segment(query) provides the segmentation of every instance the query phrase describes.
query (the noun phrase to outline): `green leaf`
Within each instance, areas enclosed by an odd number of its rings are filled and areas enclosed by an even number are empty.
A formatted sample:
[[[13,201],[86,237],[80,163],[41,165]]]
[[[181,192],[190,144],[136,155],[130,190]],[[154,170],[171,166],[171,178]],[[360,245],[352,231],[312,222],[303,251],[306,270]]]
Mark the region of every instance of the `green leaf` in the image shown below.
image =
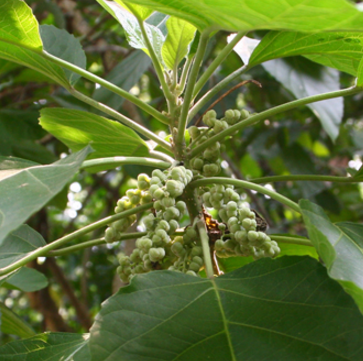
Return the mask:
[[[44,50],[51,54],[68,62],[74,64],[83,69],[87,68],[86,67],[86,56],[78,39],[73,36],[63,29],[59,29],[54,26],[50,25],[42,25],[40,28],[40,32],[44,47]],[[75,73],[69,70],[65,69],[64,71],[70,84],[73,85],[78,81],[81,75]]]
[[[292,0],[288,1],[280,0],[250,1],[233,1],[227,2],[223,0],[204,1],[184,0],[129,0],[124,3],[143,5],[157,11],[185,19],[201,30],[208,28],[241,31],[249,31],[259,29],[291,30],[305,32],[332,31],[362,31],[363,15],[354,5],[344,0],[322,0],[318,1],[312,0]]]
[[[62,68],[44,59],[38,53],[42,52],[43,47],[39,32],[39,27],[37,21],[33,15],[30,7],[22,0],[8,0],[0,4],[0,58],[2,58],[31,68],[40,72],[66,88],[69,88],[69,84]]]
[[[113,68],[111,72],[106,77],[106,79],[124,90],[129,91],[138,81],[151,64],[150,58],[141,51],[135,51]],[[105,88],[101,87],[94,92],[94,99],[113,108],[113,109],[117,110],[121,109],[124,99]]]
[[[44,288],[48,286],[48,281],[44,274],[32,268],[22,267],[9,278],[6,281],[3,285],[3,287],[14,289],[21,290],[25,292],[32,292],[37,291]]]
[[[136,17],[116,2],[104,0],[97,0],[115,19],[119,21],[126,33],[130,46],[137,49],[142,49],[145,53],[149,55],[147,47],[142,35],[141,29],[137,20]],[[160,63],[163,64],[163,58],[162,60],[161,50],[165,39],[163,34],[157,27],[144,23],[145,28],[152,46],[157,57]]]
[[[335,91],[340,89],[339,73],[335,70],[320,66],[302,58],[285,59],[279,59],[271,60],[262,64],[262,66],[298,99],[304,97],[310,96],[327,92]],[[307,105],[319,119],[324,129],[334,142],[339,134],[339,127],[341,123],[343,115],[343,98],[332,99],[313,103]],[[251,65],[251,60],[253,55],[260,45],[258,40],[245,37],[234,47],[235,52],[239,55],[245,64]],[[233,39],[229,36],[228,40],[229,42]]]
[[[362,313],[363,311],[363,244],[362,239],[363,229],[363,225],[345,222],[335,224],[331,223],[321,207],[307,200],[302,200],[299,202],[310,239],[316,248],[319,255],[327,267],[329,276],[339,282],[347,293],[353,297]]]
[[[0,170],[13,170],[25,168],[39,165],[39,163],[34,162],[27,160],[15,157],[6,157],[0,156]]]
[[[115,2],[122,6],[124,8],[135,14],[135,16],[136,16],[143,20],[147,19],[153,12],[153,10],[137,5],[133,4],[132,6],[132,10],[130,9],[126,3],[120,0],[115,0]]]
[[[18,336],[21,338],[28,338],[34,336],[35,332],[32,327],[18,316],[1,302],[0,303],[1,325],[1,332],[5,334],[9,334]]]
[[[359,63],[363,56],[362,43],[363,45],[363,34],[357,33],[327,33],[311,34],[291,32],[269,32],[261,41],[252,54],[249,63],[250,67],[272,59],[291,56],[302,55],[313,61],[339,70],[357,76]]]
[[[177,68],[177,67],[182,60],[188,53],[189,47],[194,38],[196,29],[193,25],[181,19],[175,17],[171,17],[167,20],[166,25],[168,30],[168,34],[164,44],[163,43],[162,52],[163,59],[168,68],[172,70]]]
[[[262,64],[262,66],[298,99],[309,96],[320,94],[326,92],[336,91],[340,89],[339,71],[320,66],[302,58],[295,58],[291,59],[276,59]],[[334,142],[339,134],[339,129],[343,115],[343,98],[341,97],[313,103],[307,105],[318,118],[321,123],[323,128]]]
[[[105,302],[92,327],[89,344],[92,360],[104,361],[189,360],[233,361],[240,360],[292,360],[296,361],[317,360],[323,361],[362,360],[363,317],[351,298],[345,294],[341,287],[327,276],[325,268],[311,257],[283,257],[275,260],[265,259],[254,262],[240,269],[212,280],[198,278],[171,271],[159,271],[133,277],[130,285],[120,290]]]
[[[84,349],[88,339],[88,334],[62,333],[45,333],[20,341],[14,341],[0,347],[0,359],[3,361],[38,361],[42,360],[53,361],[85,361],[90,360],[85,358],[78,358],[77,353]]]
[[[26,48],[33,50],[37,52],[41,52],[43,48],[42,46],[42,42],[39,35],[38,23],[35,17],[33,16],[31,8],[22,0],[7,0],[0,4],[1,23],[0,32],[0,41],[8,42]]]
[[[115,121],[90,113],[82,111],[69,109],[55,108],[46,108],[41,110],[40,124],[45,129],[63,142],[74,151],[78,151],[91,143],[95,152],[91,154],[90,158],[94,158],[118,156],[148,156],[148,148],[145,142],[131,129]]]
[[[89,146],[79,152],[71,155],[52,164],[43,166],[37,166],[16,170],[10,174],[3,173],[8,171],[0,171],[0,192],[1,196],[0,215],[0,246],[5,237],[13,230],[19,227],[32,214],[40,209],[61,190],[77,171],[86,157],[92,151]]]

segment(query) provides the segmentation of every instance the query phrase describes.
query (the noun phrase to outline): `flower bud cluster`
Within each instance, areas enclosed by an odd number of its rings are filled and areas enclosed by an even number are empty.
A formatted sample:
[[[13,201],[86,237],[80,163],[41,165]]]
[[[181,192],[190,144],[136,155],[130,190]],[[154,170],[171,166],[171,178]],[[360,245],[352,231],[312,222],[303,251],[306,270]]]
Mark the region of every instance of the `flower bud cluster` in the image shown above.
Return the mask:
[[[193,174],[191,170],[186,170],[182,165],[163,172],[159,170],[153,170],[151,179],[147,180],[138,178],[138,187],[148,194],[154,202],[153,203],[154,212],[143,218],[143,222],[147,231],[147,235],[140,238],[136,241],[136,247],[130,256],[121,256],[118,271],[121,279],[126,282],[135,274],[148,272],[154,269],[179,269],[179,264],[175,263],[185,254],[180,249],[180,245],[184,250],[183,237],[173,237],[174,233],[179,226],[179,221],[187,211],[185,201],[175,199],[182,195],[187,184],[192,180]]]
[[[230,109],[225,112],[225,116],[221,119],[217,119],[217,113],[213,110],[208,111],[203,117],[203,121],[209,128],[199,128],[195,126],[190,127],[188,130],[192,140],[195,145],[203,143],[210,137],[219,133],[240,121],[247,118],[249,116],[249,112],[245,110],[240,111]],[[191,168],[196,172],[201,174],[206,177],[212,177],[217,175],[220,171],[220,150],[221,146],[219,142],[215,142],[203,151],[203,153],[192,159],[190,163]]]
[[[238,193],[231,186],[215,185],[209,191],[203,194],[203,198],[204,204],[208,207],[212,207],[218,210],[218,213],[223,222],[227,225],[229,233],[225,233],[222,237],[215,242],[215,248],[217,256],[222,258],[234,256],[252,256],[256,259],[267,257],[275,257],[281,252],[276,241],[272,241],[268,235],[260,230],[256,220],[256,213],[250,209],[249,205],[241,201]]]
[[[139,204],[143,204],[148,203],[152,201],[152,197],[148,191],[150,184],[150,178],[145,174],[140,174],[138,177],[138,189],[130,189],[126,192],[126,196],[125,196],[118,200],[117,205],[114,210],[116,214],[129,210],[135,207]],[[136,221],[136,215],[131,215],[121,219],[109,225],[105,232],[105,239],[107,243],[112,243],[118,241],[123,233]]]

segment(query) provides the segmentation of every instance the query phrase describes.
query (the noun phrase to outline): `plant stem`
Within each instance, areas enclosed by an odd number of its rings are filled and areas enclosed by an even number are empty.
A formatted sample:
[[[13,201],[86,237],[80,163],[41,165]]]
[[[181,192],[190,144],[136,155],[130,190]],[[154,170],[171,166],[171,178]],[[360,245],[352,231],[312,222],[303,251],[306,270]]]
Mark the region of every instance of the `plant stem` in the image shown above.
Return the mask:
[[[102,78],[95,75],[73,64],[52,55],[43,50],[43,52],[39,54],[44,58],[62,67],[72,71],[91,81],[99,84],[111,91],[128,100],[161,122],[168,125],[171,121],[165,116],[152,107],[133,95]]]
[[[82,228],[72,233],[44,246],[33,251],[23,257],[10,265],[6,267],[0,269],[0,276],[7,274],[25,265],[29,262],[39,257],[46,255],[50,251],[56,249],[73,240],[95,230],[103,227],[118,220],[123,218],[143,211],[149,209],[154,205],[151,201],[150,203],[136,207],[132,209],[104,218],[96,222]]]
[[[106,166],[108,170],[110,167],[115,168],[122,165],[132,164],[130,165],[140,165],[153,167],[165,169],[169,168],[171,164],[160,160],[150,158],[132,157],[109,157],[105,158],[101,158],[89,160],[84,161],[79,169],[86,169],[92,167]]]
[[[261,178],[250,179],[249,181],[257,184],[284,181],[327,181],[331,182],[352,183],[358,183],[362,181],[358,180],[355,180],[354,177],[340,177],[336,176],[318,175],[285,175],[281,176],[273,176]]]
[[[181,159],[182,152],[185,144],[184,135],[187,122],[188,113],[191,105],[195,83],[196,83],[200,67],[202,63],[206,47],[209,37],[210,32],[208,31],[202,33],[198,46],[195,58],[190,74],[187,84],[183,103],[180,117],[178,125],[178,132],[174,141],[176,148],[178,157]]]
[[[198,101],[189,112],[187,124],[191,121],[201,108],[202,108],[218,93],[223,89],[230,83],[240,76],[242,74],[248,70],[248,69],[247,65],[244,65],[222,80],[206,93]]]
[[[143,39],[146,45],[153,64],[155,70],[162,88],[164,95],[168,102],[172,102],[174,101],[174,97],[169,88],[165,80],[164,74],[154,50],[146,31],[144,24],[144,21],[140,18],[138,16],[135,12],[133,12],[138,21],[140,28],[142,33]],[[133,9],[132,6],[128,3],[128,6],[132,12]],[[170,124],[170,120],[168,120],[168,124]]]
[[[195,98],[209,79],[220,64],[223,62],[233,49],[234,47],[246,33],[247,32],[241,31],[236,34],[236,35],[232,41],[226,45],[222,51],[221,51],[208,68],[202,75],[199,79],[197,83],[194,88],[193,96],[193,100]]]
[[[207,140],[195,148],[189,153],[188,157],[192,158],[198,154],[199,154],[209,146],[217,142],[223,140],[227,136],[232,135],[234,132],[239,131],[251,125],[280,113],[311,103],[328,99],[344,96],[352,95],[362,91],[363,89],[355,87],[352,87],[345,89],[311,96],[303,98],[290,102],[274,107],[260,113],[253,115],[246,119],[232,126]]]
[[[271,239],[280,243],[294,244],[307,246],[311,247],[315,247],[314,246],[310,240],[296,237],[282,236],[273,235],[269,235],[269,236]]]
[[[154,141],[162,147],[167,150],[171,150],[171,145],[167,142],[146,128],[140,125],[129,118],[125,116],[111,108],[99,102],[98,102],[74,89],[70,89],[69,91],[71,95],[95,108],[100,110],[105,113],[111,116],[121,123],[126,125],[141,134],[150,139]]]
[[[45,256],[48,257],[62,256],[70,254],[83,249],[95,246],[107,244],[104,237],[102,238],[96,239],[84,242],[80,244],[75,245],[68,247],[62,248],[58,250],[49,251]],[[147,234],[146,232],[137,232],[133,233],[129,233],[122,235],[118,241],[137,238],[141,237]]]
[[[206,274],[209,279],[213,279],[214,277],[213,267],[212,262],[209,244],[209,239],[207,231],[205,225],[204,221],[201,219],[197,222],[197,226],[199,233],[200,237],[202,246],[205,265]]]
[[[191,58],[188,57],[185,62],[181,76],[180,82],[179,84],[180,94],[183,92],[185,87],[186,81],[187,80],[190,68],[193,61],[193,60],[192,56]]]
[[[246,181],[234,179],[219,177],[210,177],[212,178],[207,178],[194,181],[189,184],[189,186],[194,188],[211,184],[230,184],[242,188],[250,189],[269,196],[279,202],[291,208],[296,212],[301,213],[299,205],[282,195],[274,191],[268,189],[262,186]]]

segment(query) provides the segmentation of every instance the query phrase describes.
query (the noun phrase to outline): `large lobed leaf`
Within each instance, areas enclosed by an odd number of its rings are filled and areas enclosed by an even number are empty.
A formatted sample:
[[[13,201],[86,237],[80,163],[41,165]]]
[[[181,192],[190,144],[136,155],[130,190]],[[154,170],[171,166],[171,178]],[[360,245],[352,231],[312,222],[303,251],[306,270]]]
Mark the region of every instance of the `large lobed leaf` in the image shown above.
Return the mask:
[[[34,166],[22,169],[0,171],[0,193],[2,196],[2,201],[0,207],[0,245],[2,244],[5,237],[13,230],[17,228],[34,213],[40,209],[62,189],[78,170],[84,160],[92,150],[88,145],[86,148],[54,163],[42,166]]]
[[[318,360],[322,361],[361,360],[363,356],[361,345],[363,334],[363,318],[353,301],[338,284],[329,278],[324,267],[315,260],[308,257],[283,257],[276,260],[265,259],[249,264],[242,268],[212,280],[203,279],[169,271],[160,271],[134,277],[129,286],[124,288],[105,302],[91,330],[89,345],[93,361],[135,360],[140,361],[178,360],[183,361],[198,360],[224,361],[234,360],[266,360],[273,361],[290,360],[299,361]]]
[[[302,55],[313,61],[339,70],[357,76],[359,63],[363,56],[363,34],[357,33],[330,33],[308,34],[292,32],[278,32],[272,31],[264,37],[253,52],[249,61],[249,65],[253,66],[272,59],[291,56]]]
[[[344,0],[292,0],[288,1],[282,0],[246,0],[236,1],[214,0],[205,1],[183,0],[129,0],[124,3],[142,5],[158,11],[185,19],[201,30],[206,28],[247,31],[259,29],[292,30],[304,32],[333,31],[362,31],[363,14],[349,2]]]
[[[58,108],[46,108],[41,110],[40,124],[45,129],[63,142],[75,152],[83,148],[90,143],[95,152],[90,155],[93,158],[119,156],[148,156],[148,148],[145,142],[131,129],[117,122],[91,113],[78,110]]]
[[[362,236],[363,232],[363,225],[345,222],[335,224],[331,223],[321,207],[307,200],[301,200],[299,203],[309,235],[309,238],[316,248],[319,255],[327,267],[329,276],[339,282],[348,294],[352,296],[360,309],[363,313],[363,240]]]

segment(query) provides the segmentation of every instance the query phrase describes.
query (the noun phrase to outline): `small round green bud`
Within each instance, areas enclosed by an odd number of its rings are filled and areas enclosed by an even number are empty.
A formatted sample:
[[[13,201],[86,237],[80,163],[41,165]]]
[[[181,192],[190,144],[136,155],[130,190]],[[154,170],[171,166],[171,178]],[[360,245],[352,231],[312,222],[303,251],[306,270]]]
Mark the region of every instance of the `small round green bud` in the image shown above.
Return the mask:
[[[203,159],[199,158],[193,158],[193,160],[191,162],[191,167],[194,169],[198,170],[202,170],[203,166],[204,166],[204,162]]]
[[[163,189],[162,188],[158,188],[160,189],[155,190],[153,194],[153,197],[158,200],[160,200],[165,197],[165,194]]]
[[[220,251],[224,249],[224,241],[220,239],[219,239],[215,242],[214,247],[216,251]]]
[[[216,134],[221,132],[229,127],[228,123],[225,121],[220,120],[216,120],[214,125],[213,129]]]
[[[191,262],[189,266],[189,269],[195,272],[199,272],[199,271],[201,267],[198,263],[194,262]]]
[[[148,252],[152,246],[153,244],[152,240],[149,238],[143,237],[138,239],[137,239],[136,243],[136,247],[141,250],[145,252]]]
[[[179,227],[179,223],[175,220],[173,219],[169,221],[169,224],[170,228],[168,232],[168,234],[174,234],[174,233]]]
[[[166,221],[170,221],[172,219],[178,219],[180,215],[180,211],[175,207],[170,207],[163,213],[163,217]]]
[[[153,214],[151,214],[147,215],[147,216],[142,219],[144,220],[142,220],[145,226],[148,230],[152,230],[154,226],[155,218]]]
[[[105,234],[105,241],[108,243],[112,243],[116,241],[117,241],[118,237],[118,232],[112,227],[110,227],[106,229]]]
[[[166,208],[170,207],[175,205],[175,198],[168,197],[164,197],[161,201],[162,206]]]
[[[149,191],[149,192],[152,197],[154,196],[154,192],[159,189],[160,189],[160,186],[156,184],[154,184],[150,186]]]
[[[171,251],[178,257],[182,257],[185,253],[186,252],[183,245],[179,242],[174,242],[171,247]]]
[[[152,177],[150,180],[150,185],[158,185],[160,187],[162,186],[162,182],[161,182],[160,178],[156,177]]]
[[[197,277],[197,275],[194,271],[190,270],[189,270],[185,273],[188,275]]]
[[[199,128],[195,126],[192,126],[188,128],[188,133],[189,131],[190,136],[193,140],[197,138],[200,134],[200,132]]]
[[[203,167],[203,175],[207,177],[211,177],[216,175],[220,172],[220,168],[217,164],[213,164],[213,163],[211,164],[205,164]]]
[[[143,173],[139,174],[137,178],[138,184],[138,188],[141,190],[145,190],[149,189],[150,185],[150,179],[148,175],[146,174]]]
[[[194,256],[192,260],[194,262],[198,264],[199,264],[199,265],[201,268],[204,264],[204,262],[202,258],[198,256]]]
[[[157,225],[156,229],[162,229],[166,231],[167,233],[170,229],[170,226],[168,222],[165,220],[161,220]]]
[[[184,185],[182,182],[174,180],[168,180],[166,183],[166,189],[169,193],[171,197],[177,197],[183,194],[184,189]]]
[[[168,177],[161,171],[162,170],[156,169],[152,171],[152,178],[157,177],[155,178],[159,178],[159,181],[163,181]]]
[[[192,227],[187,227],[186,230],[186,235],[190,238],[194,240],[198,237],[197,234],[196,230]]]
[[[249,117],[250,115],[249,111],[245,110],[244,108],[240,113],[240,120],[243,120]]]
[[[191,255],[192,257],[197,256],[201,256],[203,253],[202,247],[198,246],[194,246],[196,247],[193,247],[191,251]]]
[[[165,249],[160,247],[158,248],[151,248],[149,251],[150,260],[153,262],[157,262],[163,259],[165,255]]]
[[[179,211],[181,215],[186,213],[187,207],[186,208],[186,203],[183,201],[178,201],[175,206]]]
[[[150,193],[148,192],[142,192],[141,202],[140,202],[142,205],[145,204],[152,202],[152,198],[153,199]]]

